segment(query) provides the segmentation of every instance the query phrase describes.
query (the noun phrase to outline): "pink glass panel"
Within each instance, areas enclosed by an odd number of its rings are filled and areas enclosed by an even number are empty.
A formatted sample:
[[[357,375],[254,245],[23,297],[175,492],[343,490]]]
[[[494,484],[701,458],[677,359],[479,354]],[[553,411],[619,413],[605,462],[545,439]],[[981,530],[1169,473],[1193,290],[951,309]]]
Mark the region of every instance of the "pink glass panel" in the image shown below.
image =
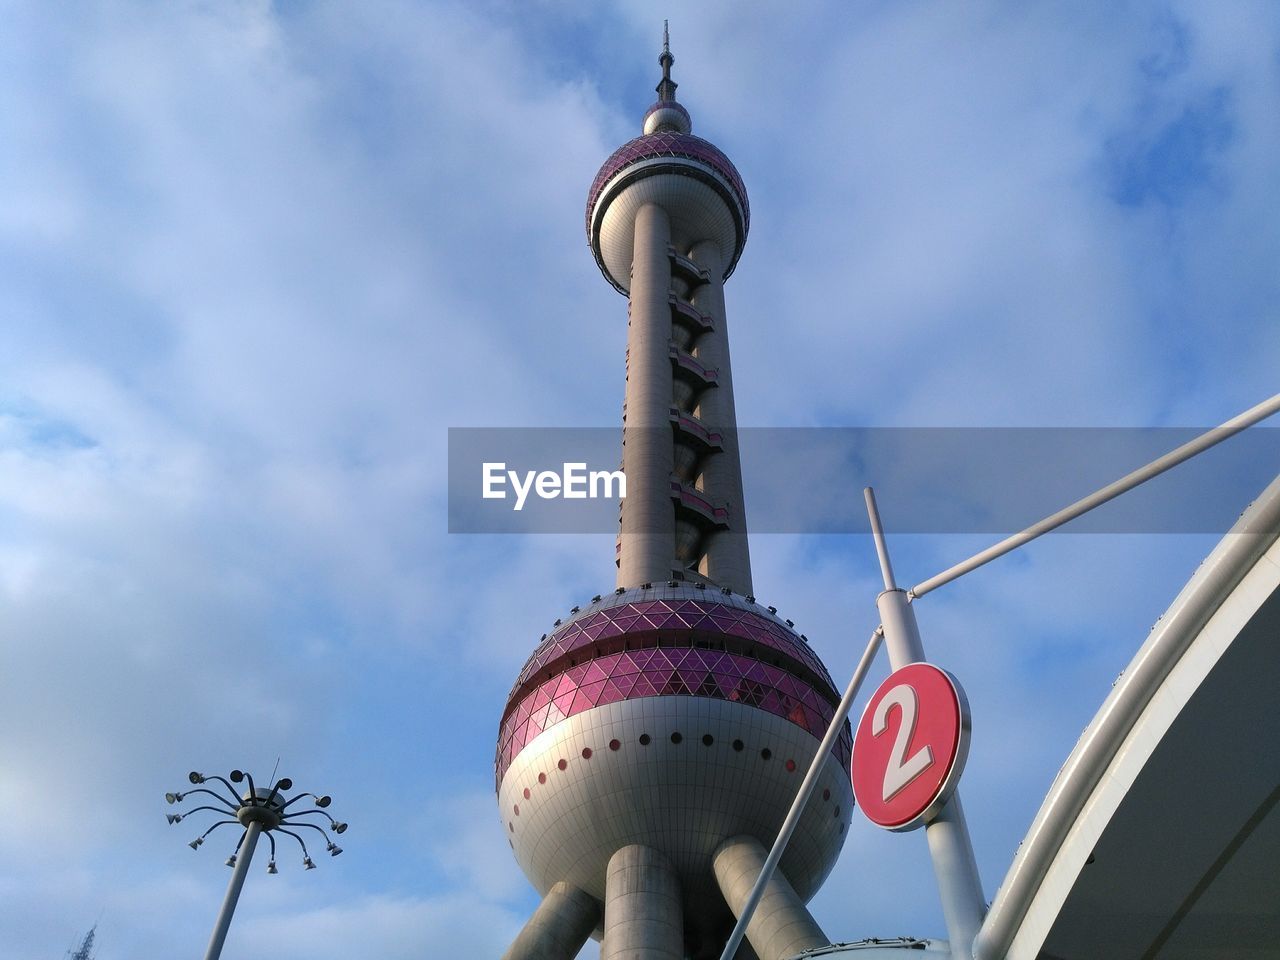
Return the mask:
[[[657,695],[698,695],[736,700],[784,717],[816,735],[825,728],[837,692],[817,655],[793,632],[762,611],[728,606],[713,599],[683,599],[668,601],[642,601],[594,611],[578,621],[565,624],[543,642],[527,662],[510,695],[508,711],[501,726],[496,763],[499,779],[520,749],[545,729],[598,703]],[[850,749],[846,728],[832,752],[847,766]],[[714,642],[717,634],[729,643],[729,651],[691,647],[703,638]],[[826,682],[820,689],[793,672],[797,662]],[[608,637],[615,651],[591,659],[594,648]],[[638,649],[618,650],[620,633],[631,636]],[[759,657],[781,660],[781,668],[759,661]],[[557,675],[545,680],[548,667]],[[571,657],[584,661],[570,667]],[[661,641],[665,647],[643,646]],[[743,643],[758,644],[754,652]]]

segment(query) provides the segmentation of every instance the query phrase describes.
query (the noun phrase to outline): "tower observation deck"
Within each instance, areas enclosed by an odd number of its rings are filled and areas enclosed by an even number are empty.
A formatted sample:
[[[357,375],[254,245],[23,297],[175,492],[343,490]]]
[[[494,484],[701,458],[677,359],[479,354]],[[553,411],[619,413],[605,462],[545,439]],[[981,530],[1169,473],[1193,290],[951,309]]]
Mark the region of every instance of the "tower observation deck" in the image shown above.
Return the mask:
[[[693,133],[690,114],[677,100],[665,30],[657,101],[644,113],[642,135],[622,145],[605,161],[587,193],[586,228],[590,248],[605,278],[628,298],[629,318],[622,458],[628,489],[621,510],[615,590],[578,608],[541,640],[510,692],[500,725],[494,769],[501,821],[519,864],[545,899],[505,955],[506,960],[572,960],[589,935],[602,939],[602,959],[678,960],[718,957],[840,699],[824,665],[791,623],[755,600],[747,540],[724,290],[746,244],[750,211],[743,179],[722,151]],[[777,960],[829,942],[804,905],[828,874],[843,843],[854,805],[849,776],[850,735],[847,723],[737,956]]]

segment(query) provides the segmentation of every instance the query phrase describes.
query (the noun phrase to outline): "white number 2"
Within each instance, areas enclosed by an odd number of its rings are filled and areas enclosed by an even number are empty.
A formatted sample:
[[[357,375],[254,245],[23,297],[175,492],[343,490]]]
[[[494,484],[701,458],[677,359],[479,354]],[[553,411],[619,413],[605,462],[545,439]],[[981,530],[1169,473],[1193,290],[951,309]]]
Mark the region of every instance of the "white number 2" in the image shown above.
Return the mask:
[[[873,717],[872,734],[878,737],[888,730],[888,712],[894,705],[899,706],[901,713],[901,720],[883,780],[882,801],[888,802],[934,763],[932,749],[926,744],[909,759],[904,758],[916,728],[918,704],[917,694],[911,685],[904,683],[892,688],[878,703]]]

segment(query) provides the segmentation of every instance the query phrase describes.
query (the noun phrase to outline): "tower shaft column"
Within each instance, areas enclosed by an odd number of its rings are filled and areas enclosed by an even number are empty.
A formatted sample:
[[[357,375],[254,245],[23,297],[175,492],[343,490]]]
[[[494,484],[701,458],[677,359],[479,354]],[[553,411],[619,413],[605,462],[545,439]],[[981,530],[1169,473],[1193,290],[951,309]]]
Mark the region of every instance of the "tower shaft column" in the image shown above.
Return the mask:
[[[601,960],[682,960],[684,955],[683,916],[678,876],[666,856],[651,847],[631,844],[620,849],[609,859],[606,875],[605,928],[600,954]]]
[[[670,481],[673,469],[673,448],[670,423],[673,389],[669,347],[671,320],[669,301],[671,267],[668,252],[670,226],[667,213],[655,203],[643,204],[635,216],[630,303],[623,464],[628,490],[622,506],[618,586],[632,588],[644,583],[669,580],[675,560],[674,508],[671,497]]]
[[[552,886],[537,909],[510,947],[502,956],[502,960],[573,960],[599,922],[601,912],[600,905],[593,897],[578,888],[561,881]]]
[[[775,871],[747,928],[746,937],[760,960],[782,960],[805,950],[830,943],[810,914],[803,902],[780,871]],[[767,855],[763,846],[755,837],[742,835],[728,839],[717,848],[713,862],[714,872],[722,893],[735,917],[739,916],[764,865]]]
[[[698,417],[709,429],[721,433],[723,450],[709,458],[703,469],[702,486],[713,498],[725,502],[729,510],[729,528],[712,532],[707,542],[701,573],[717,583],[748,595],[753,593],[743,494],[723,283],[724,266],[720,246],[712,241],[700,241],[689,251],[690,259],[708,271],[710,282],[697,286],[690,301],[713,319],[714,329],[697,341],[698,360],[706,366],[718,370],[717,387],[704,392],[699,399]]]

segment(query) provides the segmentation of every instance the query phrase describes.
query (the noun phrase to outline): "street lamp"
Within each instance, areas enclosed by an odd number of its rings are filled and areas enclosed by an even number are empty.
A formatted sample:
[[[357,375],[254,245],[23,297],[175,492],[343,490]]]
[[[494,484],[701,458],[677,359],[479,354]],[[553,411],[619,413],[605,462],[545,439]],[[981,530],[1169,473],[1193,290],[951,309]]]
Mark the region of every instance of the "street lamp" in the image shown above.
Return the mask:
[[[195,851],[209,835],[220,826],[239,823],[244,830],[226,864],[234,869],[204,960],[218,960],[259,835],[266,833],[270,846],[269,874],[277,874],[275,832],[287,834],[298,842],[302,852],[304,869],[310,870],[316,868],[302,837],[295,828],[308,828],[318,831],[326,842],[326,851],[334,857],[343,851],[320,825],[301,818],[318,815],[326,819],[332,832],[340,835],[346,831],[348,824],[336,820],[327,813],[331,797],[304,792],[286,799],[285,792],[292,789],[294,783],[288,778],[279,779],[270,789],[256,787],[252,775],[234,769],[227,778],[191,772],[188,778],[195,788],[182,792],[165,793],[168,804],[177,804],[193,794],[202,794],[212,798],[218,805],[206,803],[183,812],[166,814],[169,824],[177,824],[195,812],[210,811],[223,817],[188,844]],[[312,806],[306,809],[289,809],[305,798],[310,798]],[[230,795],[230,799],[219,790],[202,786],[217,781]],[[232,785],[246,781],[248,786],[242,792]]]

